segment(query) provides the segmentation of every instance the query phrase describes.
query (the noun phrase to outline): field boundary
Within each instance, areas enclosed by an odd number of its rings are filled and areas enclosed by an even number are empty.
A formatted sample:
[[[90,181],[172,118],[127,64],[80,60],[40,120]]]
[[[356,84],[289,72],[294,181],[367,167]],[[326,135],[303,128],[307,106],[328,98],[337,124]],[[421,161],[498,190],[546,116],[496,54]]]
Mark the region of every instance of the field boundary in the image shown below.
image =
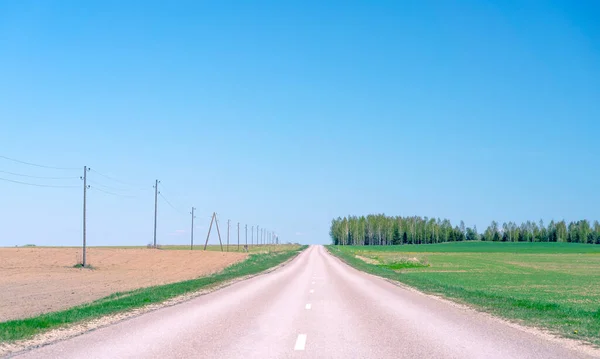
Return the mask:
[[[309,246],[303,246],[296,250],[290,251],[290,257],[275,265],[258,272],[210,283],[196,290],[169,298],[163,301],[148,304],[143,306],[83,320],[37,333],[32,337],[10,341],[0,341],[0,357],[10,357],[29,350],[45,346],[74,337],[121,322],[135,318],[147,313],[186,302],[196,298],[216,291],[246,280],[273,272],[285,266],[298,257]],[[162,287],[190,281],[183,281],[156,287],[141,288],[145,289]],[[127,293],[116,293],[112,295],[98,300],[103,301],[114,295],[122,295]],[[210,278],[223,273],[222,272],[198,279]]]
[[[487,308],[475,305],[459,298],[446,297],[442,294],[432,293],[419,289],[403,282],[375,274],[358,267],[348,261],[342,256],[338,256],[339,251],[332,250],[332,246],[325,246],[329,254],[344,264],[369,276],[382,280],[408,291],[428,297],[447,304],[465,311],[473,312],[495,321],[511,327],[537,336],[546,340],[551,341],[589,356],[600,358],[600,347],[587,341],[566,337],[542,327],[527,324],[524,320],[503,317],[490,313]],[[372,265],[361,261],[367,268]]]

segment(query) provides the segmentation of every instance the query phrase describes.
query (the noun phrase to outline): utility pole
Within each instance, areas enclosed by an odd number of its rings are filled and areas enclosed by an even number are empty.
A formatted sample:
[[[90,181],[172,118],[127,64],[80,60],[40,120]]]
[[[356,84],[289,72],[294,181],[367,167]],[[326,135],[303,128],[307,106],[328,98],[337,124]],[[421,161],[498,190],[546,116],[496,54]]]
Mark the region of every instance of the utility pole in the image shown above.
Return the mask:
[[[221,239],[220,232],[218,224],[218,220],[216,216],[216,212],[213,212],[213,215],[212,215],[210,224],[206,240],[204,248],[205,252],[206,251],[213,223],[214,222],[216,226],[217,231],[221,249],[222,252],[223,250],[223,248]]]
[[[229,245],[230,229],[230,221],[228,218],[227,225],[227,248],[226,250],[228,253],[229,249]]]
[[[86,205],[87,187],[88,189],[87,182],[87,174],[88,170],[87,166],[84,166],[84,171],[82,179],[83,179],[83,235],[82,258],[82,266],[85,268],[87,264],[86,257]]]
[[[259,227],[257,224],[257,233],[256,231],[257,235],[257,244],[258,246],[260,242],[259,237]]]
[[[240,224],[238,221],[237,226],[237,231],[238,247],[238,251],[239,253],[240,245]]]
[[[194,234],[194,217],[195,219],[194,213],[195,209],[196,208],[192,207],[191,212],[191,248],[189,249],[193,250]]]
[[[248,249],[247,236],[247,232],[248,226],[246,223],[245,228],[245,241],[246,249]]]
[[[251,246],[255,245],[254,244],[254,226],[252,226],[251,229]]]
[[[154,234],[153,247],[156,248],[157,246],[157,239],[156,241],[157,233],[157,204],[158,188],[159,180],[157,180],[156,179],[154,188],[155,190],[155,202],[154,221]]]
[[[220,244],[221,252],[223,252],[223,248],[220,234],[220,230],[218,224],[219,222],[217,217],[216,216],[216,212],[214,213],[215,219],[215,223],[217,231]]]

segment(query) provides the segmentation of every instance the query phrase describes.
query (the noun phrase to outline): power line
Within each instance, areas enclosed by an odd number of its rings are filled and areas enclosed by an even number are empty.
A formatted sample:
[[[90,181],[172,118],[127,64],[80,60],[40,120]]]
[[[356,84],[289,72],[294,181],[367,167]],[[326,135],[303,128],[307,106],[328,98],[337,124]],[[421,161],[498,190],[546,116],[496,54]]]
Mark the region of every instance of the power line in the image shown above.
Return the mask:
[[[6,171],[0,170],[0,173],[5,173],[10,175],[24,177],[40,179],[62,180],[65,179],[78,179],[79,177],[72,176],[70,177],[52,177],[38,176],[34,176],[22,174]]]
[[[96,185],[109,190],[118,191],[130,191],[126,189],[117,188],[105,185],[89,179],[87,181]]]
[[[133,187],[142,187],[129,183],[125,182],[110,176],[104,174],[92,169],[89,170],[99,175],[115,182],[121,183],[121,184]]]
[[[134,198],[137,196],[126,195],[118,194],[108,191],[102,189],[97,187],[92,186],[89,188],[94,189],[107,194],[119,197],[130,198]]]
[[[28,165],[38,167],[51,169],[62,170],[79,170],[79,168],[75,168],[57,167],[49,166],[36,164],[28,162],[15,159],[1,155],[0,154],[0,158],[3,158],[14,162]]]
[[[179,213],[182,214],[184,213],[178,209],[171,204],[164,196],[163,194],[159,192],[160,193],[158,193],[160,197],[164,199],[167,204],[173,209]]]
[[[160,191],[161,193],[164,192],[165,188],[164,184],[161,183],[161,191]],[[167,187],[167,192],[172,193],[174,192],[171,192]],[[174,201],[177,202],[178,205],[180,205],[182,204],[178,201]],[[179,207],[183,207],[185,206],[181,206]],[[174,196],[177,197],[179,196]]]
[[[56,188],[79,188],[79,186],[69,185],[51,185],[37,184],[24,182],[12,180],[4,178],[0,178],[0,180],[19,184],[33,186],[39,187]]]

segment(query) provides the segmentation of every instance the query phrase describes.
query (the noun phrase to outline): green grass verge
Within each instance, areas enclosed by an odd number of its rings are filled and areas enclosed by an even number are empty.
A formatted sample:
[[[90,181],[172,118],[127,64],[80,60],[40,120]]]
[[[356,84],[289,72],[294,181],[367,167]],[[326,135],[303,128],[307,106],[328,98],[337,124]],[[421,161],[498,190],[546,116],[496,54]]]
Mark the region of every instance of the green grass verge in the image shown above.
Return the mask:
[[[20,320],[13,320],[0,323],[0,342],[14,341],[30,338],[37,334],[48,330],[83,321],[142,307],[149,304],[162,302],[175,297],[225,282],[235,278],[256,274],[282,263],[300,253],[307,246],[302,246],[294,250],[266,253],[251,254],[247,260],[228,267],[221,272],[206,277],[180,282],[157,286],[144,288],[126,292],[116,293],[88,304],[77,306],[69,309]]]
[[[562,336],[584,340],[600,346],[600,265],[600,246],[557,243],[480,243],[424,245],[427,249],[416,246],[326,246],[330,252],[355,268],[369,273],[401,282],[428,293],[441,295],[505,318],[520,321],[525,324],[546,328]],[[407,258],[415,258],[430,265],[419,268],[394,268],[393,263],[401,262]],[[370,264],[356,257],[367,258]],[[522,247],[515,251],[515,245]]]
[[[546,253],[550,254],[563,253],[600,253],[600,245],[576,243],[536,242],[498,242],[466,241],[464,242],[451,242],[435,244],[405,245],[381,246],[340,246],[340,248],[345,248],[358,250],[367,249],[372,252],[410,252],[419,253],[423,252],[442,253],[523,253],[542,254]]]

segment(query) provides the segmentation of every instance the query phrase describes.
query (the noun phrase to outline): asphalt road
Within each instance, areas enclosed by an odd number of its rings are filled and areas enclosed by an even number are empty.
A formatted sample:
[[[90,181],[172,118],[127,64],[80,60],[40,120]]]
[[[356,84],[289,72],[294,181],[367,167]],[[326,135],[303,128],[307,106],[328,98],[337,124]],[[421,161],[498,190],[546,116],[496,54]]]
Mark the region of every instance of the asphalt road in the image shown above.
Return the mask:
[[[287,265],[273,272],[247,280],[179,305],[165,308],[23,354],[18,358],[245,358],[440,358],[582,358],[586,356],[546,339],[504,324],[485,315],[461,308],[394,285],[384,280],[354,270],[333,257],[321,246],[312,246]]]

